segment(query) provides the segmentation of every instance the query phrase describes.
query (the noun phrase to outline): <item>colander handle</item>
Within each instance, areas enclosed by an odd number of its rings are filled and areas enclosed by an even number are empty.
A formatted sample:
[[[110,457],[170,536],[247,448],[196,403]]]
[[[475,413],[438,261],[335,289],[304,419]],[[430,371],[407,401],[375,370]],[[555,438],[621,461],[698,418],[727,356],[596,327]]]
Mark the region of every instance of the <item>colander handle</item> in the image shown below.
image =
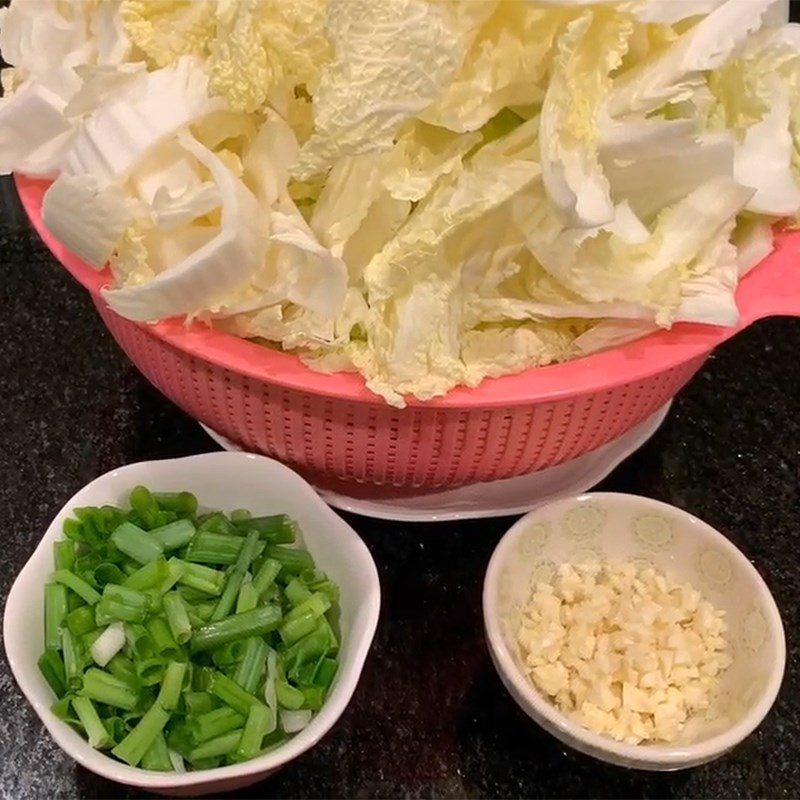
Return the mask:
[[[743,324],[746,325],[763,318],[775,316],[789,316],[800,317],[800,231],[784,231],[776,234],[774,251],[741,282],[737,300]]]

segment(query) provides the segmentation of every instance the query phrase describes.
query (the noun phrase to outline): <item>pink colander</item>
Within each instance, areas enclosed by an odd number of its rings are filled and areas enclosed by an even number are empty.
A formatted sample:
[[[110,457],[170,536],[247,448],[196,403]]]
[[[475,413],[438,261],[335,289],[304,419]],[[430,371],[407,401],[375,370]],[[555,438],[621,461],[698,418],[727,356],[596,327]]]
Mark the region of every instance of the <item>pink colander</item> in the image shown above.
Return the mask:
[[[620,436],[668,402],[699,369],[714,348],[756,320],[777,315],[800,316],[800,233],[779,233],[774,252],[742,281],[736,297],[742,315],[738,327],[727,328],[682,324],[626,345],[563,364],[534,369],[498,379],[486,380],[477,389],[457,388],[445,397],[425,403],[411,400],[405,409],[392,408],[367,390],[361,377],[353,374],[323,375],[307,369],[295,355],[270,349],[197,324],[188,325],[176,318],[149,325],[132,322],[114,313],[103,300],[99,290],[110,282],[108,271],[96,272],[61,245],[42,227],[41,202],[48,183],[17,177],[17,186],[24,206],[37,232],[58,260],[88,290],[105,325],[134,364],[164,394],[186,412],[247,450],[268,454],[299,470],[318,486],[341,489],[341,482],[368,484],[390,492],[427,491],[527,474],[575,458]]]

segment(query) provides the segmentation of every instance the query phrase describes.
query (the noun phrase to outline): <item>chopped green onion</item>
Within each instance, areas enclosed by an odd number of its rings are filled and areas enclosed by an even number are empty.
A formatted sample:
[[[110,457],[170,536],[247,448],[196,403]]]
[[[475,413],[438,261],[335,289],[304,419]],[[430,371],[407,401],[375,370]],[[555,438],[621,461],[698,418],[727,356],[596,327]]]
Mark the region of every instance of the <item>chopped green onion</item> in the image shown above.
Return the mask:
[[[183,687],[184,678],[188,665],[184,662],[173,661],[168,664],[161,686],[158,697],[158,702],[167,710],[174,710],[177,706],[181,691]]]
[[[251,531],[245,540],[236,562],[228,576],[222,595],[211,617],[211,623],[222,620],[230,614],[235,602],[245,574],[256,555],[256,550],[259,545],[258,532]]]
[[[260,598],[264,593],[274,582],[281,569],[281,563],[274,559],[266,558],[259,567],[252,580],[253,586]]]
[[[253,587],[252,579],[248,579],[246,575],[240,589],[236,604],[235,613],[239,614],[253,609],[257,607],[259,596],[257,590]]]
[[[314,679],[314,684],[326,691],[329,689],[338,670],[338,663],[335,659],[327,658],[323,658],[318,665]]]
[[[45,585],[44,595],[45,599],[44,638],[46,649],[61,649],[61,629],[67,618],[67,590],[64,585],[57,583],[50,583]]]
[[[67,628],[62,628],[61,632],[62,644],[62,649],[65,671],[67,688],[73,691],[81,688],[82,678],[83,656],[81,652],[80,647],[76,639]]]
[[[54,563],[56,569],[72,570],[75,562],[75,546],[73,541],[69,539],[54,542],[53,548],[54,552]]]
[[[91,646],[90,651],[93,660],[101,667],[105,667],[109,662],[125,645],[126,639],[124,628],[121,622],[115,622],[108,626],[94,642]]]
[[[195,744],[200,744],[241,727],[245,722],[245,716],[228,706],[224,706],[191,719],[190,727]]]
[[[292,548],[270,545],[266,547],[264,552],[267,557],[279,561],[283,570],[287,573],[297,575],[307,569],[313,569],[314,565],[313,559],[307,551]]]
[[[138,701],[138,693],[131,689],[130,685],[118,677],[96,668],[89,668],[83,675],[83,685],[80,691],[80,695],[102,703],[129,711],[135,707]]]
[[[233,615],[219,621],[210,623],[198,629],[193,635],[191,641],[191,647],[193,652],[212,649],[228,642],[253,636],[260,636],[276,628],[281,621],[281,612],[279,607],[275,605],[266,605],[244,613]]]
[[[305,701],[302,691],[282,680],[276,680],[275,687],[277,702],[281,707],[289,709],[298,709],[302,707]]]
[[[151,492],[152,499],[162,510],[171,511],[188,516],[192,516],[197,512],[198,506],[198,501],[195,495],[186,491],[180,492]]]
[[[222,512],[216,512],[207,516],[201,523],[198,528],[199,531],[208,531],[212,533],[231,535],[238,535],[239,531],[227,518]]]
[[[173,657],[177,655],[180,649],[178,643],[173,636],[166,620],[162,617],[152,617],[146,622],[145,627],[149,634],[153,642],[156,653]]]
[[[225,668],[238,665],[244,656],[248,639],[238,639],[227,643],[213,650],[211,655],[214,663],[217,667]]]
[[[143,530],[129,522],[123,522],[111,535],[111,541],[123,553],[141,564],[145,564],[162,556],[164,547]]]
[[[198,716],[209,712],[215,709],[215,705],[216,699],[207,692],[189,691],[185,691],[182,697],[185,709],[187,715],[194,716]]]
[[[293,578],[286,584],[285,593],[287,598],[293,607],[297,606],[312,595],[312,591],[298,578]]]
[[[230,520],[235,524],[248,520],[252,518],[252,514],[249,510],[240,508],[233,510],[230,514]]]
[[[168,563],[162,556],[149,562],[140,567],[134,572],[125,578],[122,585],[128,588],[140,591],[144,591],[160,587],[169,576],[169,570]]]
[[[108,672],[129,684],[134,685],[138,679],[135,666],[132,660],[121,654],[117,654],[109,662],[106,666]]]
[[[246,715],[249,709],[252,704],[259,704],[260,702],[255,696],[247,692],[236,683],[221,672],[215,672],[211,684],[210,691],[227,705],[241,714]]]
[[[152,657],[155,653],[155,645],[148,631],[141,624],[130,624],[125,626],[126,639],[129,647],[136,658],[143,659]]]
[[[141,760],[141,765],[143,769],[155,771],[172,771],[173,767],[165,739],[163,733],[159,732],[153,740],[153,742],[144,754]]]
[[[111,752],[118,758],[133,766],[138,765],[145,753],[149,749],[157,735],[161,733],[171,715],[157,701],[149,709],[134,728]]]
[[[87,603],[91,605],[97,603],[100,599],[100,594],[91,586],[72,571],[63,569],[58,569],[52,575],[52,579],[58,583],[62,584],[82,598]]]
[[[241,728],[210,740],[199,745],[188,753],[188,760],[196,765],[197,763],[209,758],[228,755],[232,753],[237,749],[242,733]]]
[[[143,486],[137,486],[131,492],[129,496],[129,500],[131,507],[142,520],[148,528],[155,526],[158,511],[158,507],[149,490]]]
[[[180,562],[186,566],[184,566],[183,572],[178,579],[179,584],[192,588],[210,595],[217,596],[221,594],[225,583],[225,573],[200,564],[184,562]]]
[[[234,520],[234,525],[243,532],[252,531],[258,532],[259,536],[273,544],[294,543],[297,531],[295,522],[285,514],[271,516],[253,517],[240,520]]]
[[[42,675],[57,697],[63,696],[67,691],[65,667],[62,659],[57,650],[53,649],[46,649],[39,658],[37,664]]]
[[[254,637],[247,638],[244,654],[233,676],[233,680],[249,693],[255,693],[262,680],[266,670],[266,659],[269,648],[263,638]]]
[[[166,617],[167,623],[174,639],[180,645],[184,644],[191,638],[192,630],[184,602],[180,595],[176,592],[167,592],[162,599],[163,607]]]
[[[86,733],[91,747],[98,749],[110,748],[113,743],[112,739],[100,718],[91,700],[86,697],[76,696],[71,699],[72,706]]]
[[[172,550],[183,546],[189,543],[195,534],[195,528],[191,521],[186,519],[181,519],[150,531],[149,535],[165,550]]]
[[[200,530],[187,548],[184,558],[190,562],[219,565],[229,565],[235,563],[244,541],[242,538]]]
[[[116,564],[109,562],[102,562],[94,569],[92,574],[95,584],[99,586],[109,583],[121,583],[126,577],[125,573]]]
[[[264,705],[251,705],[236,752],[237,759],[242,761],[251,759],[260,753],[263,739],[274,723],[275,712]]]
[[[167,661],[163,656],[155,656],[148,658],[136,661],[135,664],[137,676],[142,686],[152,686],[161,682],[165,673]]]
[[[291,710],[281,709],[279,715],[281,726],[286,733],[296,733],[305,728],[311,720],[312,714],[311,710]]]
[[[96,608],[96,619],[99,625],[118,620],[128,622],[143,622],[146,617],[150,607],[150,601],[147,595],[140,591],[125,586],[114,584],[105,584],[102,597]]]

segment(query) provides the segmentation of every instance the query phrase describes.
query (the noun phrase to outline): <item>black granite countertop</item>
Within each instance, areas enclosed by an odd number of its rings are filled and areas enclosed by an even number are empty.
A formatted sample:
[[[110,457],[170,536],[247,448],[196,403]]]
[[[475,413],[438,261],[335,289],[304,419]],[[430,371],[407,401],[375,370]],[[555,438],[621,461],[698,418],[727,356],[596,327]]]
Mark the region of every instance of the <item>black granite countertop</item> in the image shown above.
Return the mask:
[[[491,551],[512,520],[504,519],[435,525],[392,524],[349,516],[376,559],[382,583],[383,606],[378,634],[353,701],[337,725],[317,747],[241,797],[797,797],[800,785],[800,668],[796,633],[800,627],[800,321],[776,319],[758,324],[719,350],[676,402],[664,426],[646,446],[603,483],[604,489],[647,494],[690,510],[729,534],[756,564],[775,594],[786,628],[789,652],[786,677],[777,703],[763,725],[733,753],[712,764],[676,774],[650,775],[610,767],[567,750],[529,720],[504,690],[491,664],[483,637],[480,602],[483,573]],[[75,491],[100,473],[133,461],[191,454],[217,449],[199,427],[142,379],[105,331],[84,292],[57,265],[22,220],[6,211],[0,223],[0,588],[2,599],[54,514]],[[0,659],[0,798],[128,797],[129,792],[78,767],[54,745],[16,687],[4,657]]]

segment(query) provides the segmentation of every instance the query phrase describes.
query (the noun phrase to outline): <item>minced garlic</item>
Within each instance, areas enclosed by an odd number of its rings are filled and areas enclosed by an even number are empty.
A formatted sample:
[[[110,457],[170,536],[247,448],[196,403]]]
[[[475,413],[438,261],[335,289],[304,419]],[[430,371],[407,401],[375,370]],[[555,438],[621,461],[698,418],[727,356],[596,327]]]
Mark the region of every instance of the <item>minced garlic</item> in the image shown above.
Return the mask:
[[[592,731],[629,743],[676,740],[691,713],[707,708],[720,673],[732,662],[726,652],[724,612],[718,611],[688,584],[679,584],[652,568],[639,569],[631,563],[560,565],[552,584],[537,581],[522,615],[517,639],[529,678],[558,708]]]

